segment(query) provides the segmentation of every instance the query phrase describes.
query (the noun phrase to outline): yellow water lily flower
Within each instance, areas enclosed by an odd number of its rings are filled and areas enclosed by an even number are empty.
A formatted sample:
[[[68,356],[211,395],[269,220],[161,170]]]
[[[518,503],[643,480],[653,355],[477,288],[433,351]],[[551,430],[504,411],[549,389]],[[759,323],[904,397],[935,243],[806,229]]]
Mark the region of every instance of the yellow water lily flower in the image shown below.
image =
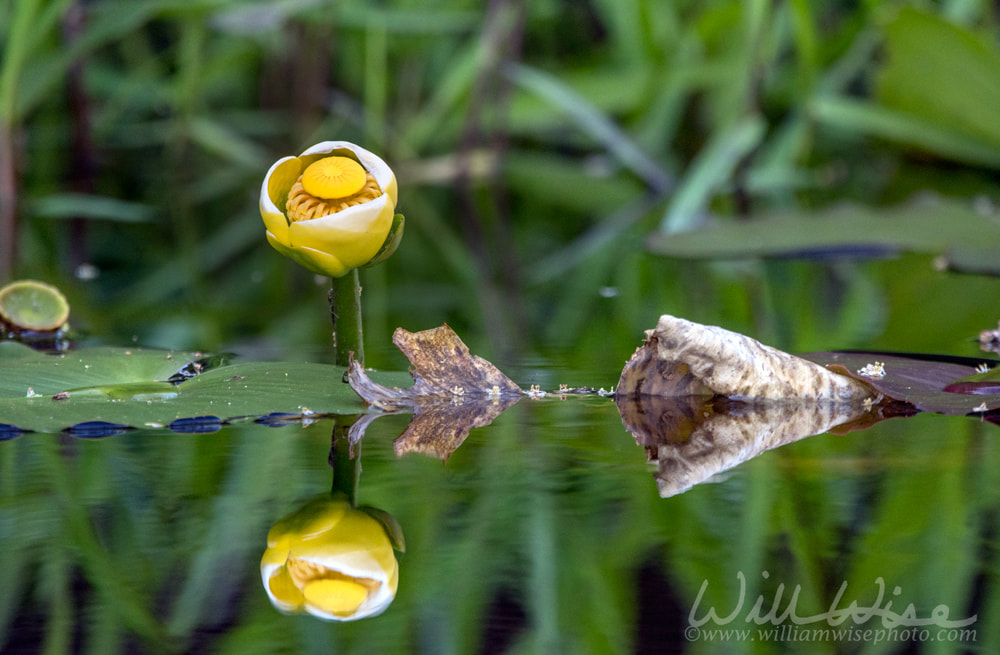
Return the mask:
[[[260,195],[260,209],[266,228],[267,239],[274,248],[314,272],[331,277],[340,277],[354,269],[387,257],[398,243],[401,232],[400,220],[393,222],[398,190],[394,173],[382,159],[365,149],[345,141],[326,141],[310,147],[297,157],[289,156],[278,160],[269,170],[262,184]]]
[[[365,511],[354,507],[343,497],[324,496],[310,501],[297,511],[274,525],[268,535],[268,545],[261,561],[261,574],[264,587],[273,605],[285,613],[307,613],[329,621],[349,621],[378,615],[388,607],[395,597],[398,584],[398,566],[391,539],[384,524]]]

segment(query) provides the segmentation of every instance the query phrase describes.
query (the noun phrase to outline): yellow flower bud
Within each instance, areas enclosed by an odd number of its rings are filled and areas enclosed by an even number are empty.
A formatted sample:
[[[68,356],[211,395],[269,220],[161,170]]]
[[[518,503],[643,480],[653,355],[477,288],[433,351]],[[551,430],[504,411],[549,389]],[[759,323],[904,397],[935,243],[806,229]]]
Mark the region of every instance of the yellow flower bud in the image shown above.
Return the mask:
[[[401,222],[394,220],[397,186],[394,174],[382,159],[357,145],[343,141],[328,141],[314,145],[297,157],[285,157],[272,165],[263,182],[260,194],[260,208],[268,240],[274,248],[314,272],[333,277],[341,277],[353,269],[366,265],[377,255],[384,259],[387,248],[398,242],[397,232]]]
[[[261,573],[264,588],[274,606],[285,613],[306,613],[331,621],[350,621],[377,615],[383,612],[395,598],[398,584],[398,566],[391,538],[383,524],[366,511],[353,507],[342,497],[323,496],[312,500],[297,511],[274,525],[268,535],[268,545],[261,561]]]

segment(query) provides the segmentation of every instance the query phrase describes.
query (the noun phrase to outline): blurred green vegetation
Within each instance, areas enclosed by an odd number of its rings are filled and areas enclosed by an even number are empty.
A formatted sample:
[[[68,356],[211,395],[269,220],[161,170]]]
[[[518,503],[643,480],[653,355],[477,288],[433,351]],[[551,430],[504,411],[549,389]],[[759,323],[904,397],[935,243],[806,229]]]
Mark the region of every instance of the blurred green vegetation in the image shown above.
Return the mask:
[[[5,558],[0,573],[0,647],[11,653],[643,653],[942,653],[995,652],[1000,639],[997,535],[1000,455],[994,424],[928,415],[887,421],[867,431],[811,437],[765,454],[679,496],[660,499],[644,450],[625,432],[613,402],[597,398],[522,402],[470,437],[445,464],[420,454],[396,458],[392,443],[410,418],[390,415],[373,422],[362,444],[358,502],[384,510],[397,519],[405,536],[398,595],[384,615],[352,623],[328,624],[307,616],[284,616],[270,606],[258,567],[270,526],[331,486],[329,420],[280,428],[244,424],[205,435],[138,431],[97,441],[34,433],[0,445],[0,538]],[[762,595],[761,616],[793,606],[796,617],[810,617],[828,611],[845,583],[837,608],[877,606],[924,619],[943,605],[951,622],[976,615],[973,638],[939,638],[938,623],[928,624],[929,640],[911,637],[834,639],[686,639],[682,632],[703,586],[696,619],[715,607],[718,616],[739,615],[721,628],[757,629],[745,618]],[[881,619],[862,620],[863,609],[837,626],[823,619],[797,626],[790,617],[776,622],[791,629],[882,629]],[[740,611],[740,573],[747,584]]]
[[[178,348],[224,349],[328,359],[325,285],[267,248],[256,206],[260,180],[273,160],[325,139],[351,140],[381,154],[397,171],[408,232],[395,257],[362,275],[370,365],[387,365],[384,348],[395,325],[417,330],[449,322],[476,351],[503,361],[561,350],[590,351],[612,376],[645,329],[664,311],[741,330],[782,347],[804,349],[862,346],[924,337],[894,314],[896,274],[881,261],[697,263],[647,254],[645,238],[782,211],[800,221],[833,204],[851,202],[872,216],[931,191],[996,219],[1000,157],[1000,53],[997,6],[984,0],[925,2],[614,0],[371,1],[277,0],[9,0],[0,5],[0,278],[35,277],[59,284],[72,299],[74,326],[106,341]],[[931,271],[929,256],[914,265],[924,303],[951,301],[949,274]],[[967,311],[956,316],[955,335],[970,336],[996,317]],[[824,302],[770,315],[792,286]]]

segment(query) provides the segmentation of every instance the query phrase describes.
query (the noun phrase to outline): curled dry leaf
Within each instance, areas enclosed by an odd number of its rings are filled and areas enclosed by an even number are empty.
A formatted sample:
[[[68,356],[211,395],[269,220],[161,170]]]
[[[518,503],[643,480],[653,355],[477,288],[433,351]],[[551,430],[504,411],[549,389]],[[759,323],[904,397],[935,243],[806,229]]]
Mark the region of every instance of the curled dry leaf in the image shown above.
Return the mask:
[[[403,389],[396,387],[389,388],[373,382],[358,363],[352,359],[347,373],[350,385],[366,403],[378,409],[388,410],[414,406],[421,403],[448,400],[494,399],[513,394],[520,396],[522,389],[487,360],[471,354],[468,348],[451,328],[445,324],[437,328],[414,333],[398,327],[393,334],[393,342],[411,363],[410,373],[414,380],[414,385]]]
[[[749,337],[717,327],[703,325],[668,315],[662,315],[655,329],[646,331],[646,340],[626,365],[617,387],[617,394],[627,396],[708,396],[717,395],[735,399],[760,400],[802,400],[860,404],[876,395],[871,386],[864,382],[832,372],[817,364],[765,345]]]
[[[412,411],[413,417],[403,434],[394,441],[394,449],[397,455],[417,452],[445,460],[463,443],[472,428],[487,426],[502,412],[521,399],[522,390],[487,360],[471,354],[468,348],[449,326],[413,333],[397,327],[392,340],[410,362],[414,385],[407,388],[389,388],[373,382],[358,363],[352,360],[348,373],[350,385],[368,405],[392,413]],[[362,438],[373,417],[363,417],[352,427],[350,438],[355,443]]]

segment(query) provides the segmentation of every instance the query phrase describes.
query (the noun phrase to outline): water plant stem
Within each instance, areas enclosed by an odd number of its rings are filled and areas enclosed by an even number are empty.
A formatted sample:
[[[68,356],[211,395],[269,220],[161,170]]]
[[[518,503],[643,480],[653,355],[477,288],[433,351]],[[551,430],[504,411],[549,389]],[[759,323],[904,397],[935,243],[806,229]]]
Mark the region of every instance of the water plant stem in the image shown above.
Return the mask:
[[[360,297],[361,291],[358,270],[354,269],[346,275],[333,279],[329,297],[335,352],[335,363],[339,366],[345,366],[349,364],[350,353],[353,353],[355,360],[364,366],[363,335]]]
[[[333,470],[332,491],[334,495],[341,493],[345,495],[352,506],[357,507],[357,491],[360,478],[361,468],[360,461],[361,443],[351,444],[348,435],[351,425],[357,420],[357,416],[340,416],[335,419],[332,433],[329,463]]]

